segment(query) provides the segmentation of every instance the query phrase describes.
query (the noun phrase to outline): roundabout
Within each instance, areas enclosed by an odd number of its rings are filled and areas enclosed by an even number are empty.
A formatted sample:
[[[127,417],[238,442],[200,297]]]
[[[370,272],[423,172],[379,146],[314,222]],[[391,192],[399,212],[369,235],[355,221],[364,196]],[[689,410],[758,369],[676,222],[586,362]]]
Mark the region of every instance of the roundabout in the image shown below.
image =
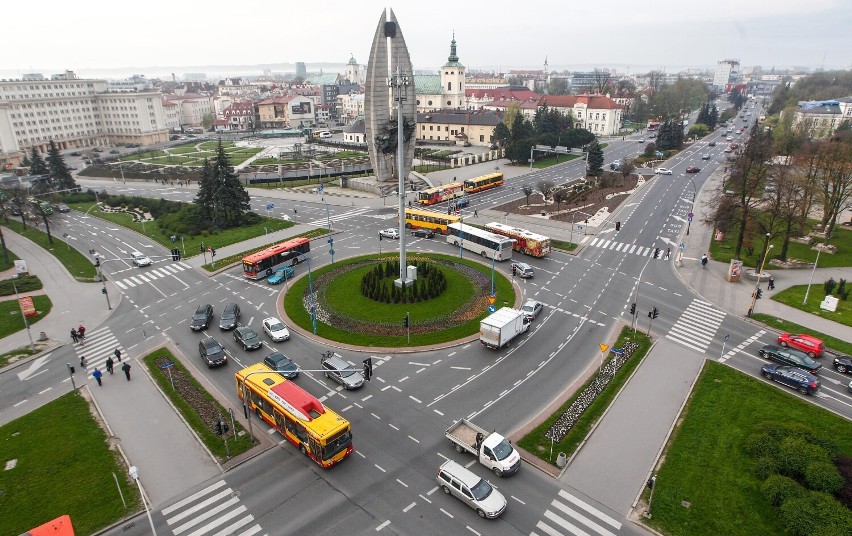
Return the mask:
[[[391,253],[355,257],[312,271],[293,282],[283,300],[283,308],[292,325],[324,339],[352,347],[405,348],[409,349],[469,339],[478,333],[480,320],[488,316],[493,287],[495,307],[516,306],[516,294],[511,281],[500,272],[476,260],[437,254],[423,254],[409,255],[407,263],[418,267],[418,281],[404,291],[393,286],[398,273],[398,257]],[[313,303],[315,316],[310,315]]]

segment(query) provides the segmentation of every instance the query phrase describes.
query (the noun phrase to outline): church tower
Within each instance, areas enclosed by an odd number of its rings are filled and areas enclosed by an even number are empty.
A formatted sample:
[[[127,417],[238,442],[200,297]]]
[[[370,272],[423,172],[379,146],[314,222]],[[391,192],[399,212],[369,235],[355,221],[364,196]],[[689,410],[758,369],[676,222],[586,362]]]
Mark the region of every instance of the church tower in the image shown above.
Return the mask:
[[[346,76],[349,81],[354,84],[360,84],[360,67],[352,54],[348,62],[346,72]]]
[[[447,63],[442,67],[441,74],[442,96],[441,108],[448,109],[465,109],[465,67],[459,61],[457,53],[455,36],[453,32],[453,38],[451,42],[450,53]]]

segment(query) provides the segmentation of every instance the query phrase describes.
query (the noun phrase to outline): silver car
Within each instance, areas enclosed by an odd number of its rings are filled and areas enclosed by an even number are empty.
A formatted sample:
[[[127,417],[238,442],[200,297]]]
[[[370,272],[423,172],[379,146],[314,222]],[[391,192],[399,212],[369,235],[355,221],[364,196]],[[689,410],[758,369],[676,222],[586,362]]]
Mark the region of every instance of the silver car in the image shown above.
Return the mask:
[[[534,300],[527,300],[521,308],[521,310],[527,319],[534,320],[543,309],[543,305],[541,302]]]
[[[354,364],[345,360],[337,354],[327,354],[323,356],[321,365],[325,375],[329,378],[342,385],[346,390],[353,390],[361,388],[365,382],[364,377]]]

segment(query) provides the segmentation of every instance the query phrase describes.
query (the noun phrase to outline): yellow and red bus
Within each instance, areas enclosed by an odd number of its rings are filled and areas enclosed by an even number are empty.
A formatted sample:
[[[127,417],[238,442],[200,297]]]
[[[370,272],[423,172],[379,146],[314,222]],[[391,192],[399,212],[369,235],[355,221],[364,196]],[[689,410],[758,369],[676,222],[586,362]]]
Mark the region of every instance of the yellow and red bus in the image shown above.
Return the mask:
[[[464,191],[467,193],[475,193],[502,185],[504,182],[504,178],[502,173],[496,172],[469,179],[464,181]]]
[[[354,452],[350,423],[344,418],[325,406],[318,400],[291,381],[287,380],[261,362],[239,371],[235,374],[238,397],[244,401],[244,389],[249,409],[293,444],[304,454],[324,468],[332,467]]]
[[[492,222],[485,225],[486,229],[494,233],[499,234],[514,239],[513,246],[514,250],[524,254],[536,257],[542,257],[548,255],[551,251],[551,240],[549,237],[535,233],[525,229],[512,227],[498,222]]]
[[[447,235],[447,225],[451,223],[456,223],[460,221],[460,216],[452,215],[430,210],[410,208],[405,208],[405,227],[409,229],[430,229],[437,233]]]
[[[453,182],[446,185],[429,188],[418,192],[418,200],[420,204],[426,206],[461,197],[465,195],[464,186],[464,182]]]
[[[275,270],[283,266],[292,266],[307,259],[306,255],[310,250],[310,240],[303,237],[298,237],[267,248],[247,256],[243,260],[244,275],[251,279],[260,279],[272,275]]]

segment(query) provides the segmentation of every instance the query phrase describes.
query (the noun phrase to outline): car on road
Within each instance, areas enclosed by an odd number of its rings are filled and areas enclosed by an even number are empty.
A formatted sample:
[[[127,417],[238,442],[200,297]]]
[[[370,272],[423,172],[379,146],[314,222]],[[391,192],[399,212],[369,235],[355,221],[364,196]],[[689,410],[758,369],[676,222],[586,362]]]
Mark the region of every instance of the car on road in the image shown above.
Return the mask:
[[[240,317],[240,308],[238,304],[234,303],[231,303],[226,305],[224,310],[220,318],[219,326],[221,330],[230,330],[236,328]]]
[[[71,209],[66,204],[60,203],[56,205],[56,209],[61,213],[65,213],[70,212]]]
[[[660,167],[661,168],[656,168],[654,171],[655,174],[666,175],[671,175],[673,174],[672,170],[670,170],[666,168]]]
[[[708,146],[712,147],[716,146],[716,142],[714,141],[712,141],[708,143]]]
[[[213,316],[213,307],[209,303],[198,307],[191,320],[190,328],[194,331],[199,331],[208,328]]]
[[[645,142],[645,138],[643,137],[642,139],[641,137],[638,141],[639,143],[643,143]]]
[[[840,355],[842,356],[835,357],[833,361],[833,366],[836,371],[840,373],[848,374],[852,374],[852,357],[845,355]]]
[[[286,279],[290,279],[294,276],[295,272],[292,266],[286,266],[281,268],[280,268],[267,278],[267,283],[273,285],[279,284]]]
[[[620,162],[615,161],[617,162],[612,162],[609,167],[610,167],[611,170],[616,171],[620,170]]]
[[[534,276],[534,272],[533,268],[529,264],[522,262],[512,262],[512,271],[513,275],[526,279],[527,278],[531,278]]]
[[[112,154],[120,154],[120,151],[117,149],[113,149],[109,151],[111,155]]]
[[[70,156],[78,157],[82,156],[82,153],[78,151],[75,151],[70,153]]]
[[[803,394],[813,394],[817,392],[820,386],[820,382],[817,377],[797,367],[772,364],[766,364],[762,366],[762,373],[765,378],[792,387]]]
[[[244,348],[244,350],[253,350],[262,347],[262,342],[259,336],[252,328],[245,326],[239,326],[234,331],[234,340]]]
[[[101,153],[102,151],[102,149],[98,147],[95,147],[91,150],[96,153]]]
[[[139,252],[135,251],[131,253],[131,257],[133,264],[140,267],[144,266],[148,266],[152,263],[151,259]]]
[[[331,353],[323,356],[321,364],[325,376],[342,385],[347,390],[353,390],[361,388],[365,381],[361,372],[356,368],[355,364],[347,361],[337,354]]]
[[[708,160],[712,157],[711,156],[710,154],[705,154],[703,155],[702,156],[702,160]]]
[[[759,356],[784,365],[794,366],[806,370],[811,373],[815,374],[823,367],[812,359],[802,352],[796,350],[773,345],[765,345],[759,349]]]
[[[214,338],[210,337],[199,342],[199,352],[201,357],[206,363],[209,368],[220,366],[227,364],[227,356],[224,351],[224,349]]]
[[[529,299],[525,302],[521,309],[522,312],[527,319],[533,320],[540,314],[543,309],[543,304],[538,301]]]
[[[486,480],[481,478],[471,471],[455,461],[448,460],[440,466],[436,479],[438,484],[445,494],[454,496],[476,511],[479,517],[491,519],[499,517],[507,508],[507,502],[504,496]]]
[[[263,320],[262,325],[263,331],[275,342],[282,342],[290,339],[290,334],[285,324],[277,318],[273,317],[270,317]]]
[[[411,231],[411,235],[416,237],[432,239],[435,233],[430,229],[415,229]]]
[[[394,239],[399,239],[399,231],[395,228],[386,228],[388,229],[383,229],[379,231],[379,236],[382,237]]]
[[[732,141],[733,139],[733,137],[729,135],[730,136],[726,136],[726,141]]]
[[[798,334],[782,333],[778,338],[777,342],[782,346],[796,349],[805,353],[812,358],[817,358],[822,356],[825,350],[825,345],[822,340],[807,334]]]
[[[700,168],[692,166],[686,168],[686,173],[698,173],[702,170]]]
[[[278,373],[288,379],[295,379],[299,374],[298,368],[292,360],[285,355],[279,352],[273,352],[264,358],[263,363],[272,370]]]

